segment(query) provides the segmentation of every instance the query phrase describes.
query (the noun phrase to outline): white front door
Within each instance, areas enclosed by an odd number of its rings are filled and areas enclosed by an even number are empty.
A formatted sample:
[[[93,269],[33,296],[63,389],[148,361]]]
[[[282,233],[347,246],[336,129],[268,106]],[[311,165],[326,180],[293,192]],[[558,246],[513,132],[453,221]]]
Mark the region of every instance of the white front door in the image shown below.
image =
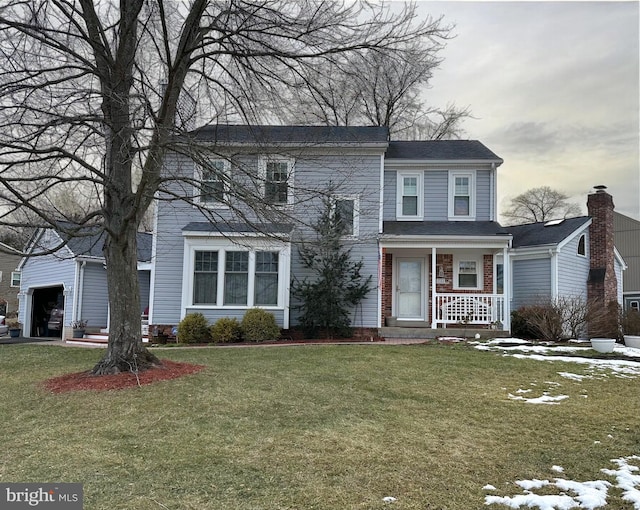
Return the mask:
[[[424,259],[412,258],[397,258],[397,265],[396,305],[398,319],[404,319],[423,320],[425,307],[424,304],[424,292],[423,277]]]

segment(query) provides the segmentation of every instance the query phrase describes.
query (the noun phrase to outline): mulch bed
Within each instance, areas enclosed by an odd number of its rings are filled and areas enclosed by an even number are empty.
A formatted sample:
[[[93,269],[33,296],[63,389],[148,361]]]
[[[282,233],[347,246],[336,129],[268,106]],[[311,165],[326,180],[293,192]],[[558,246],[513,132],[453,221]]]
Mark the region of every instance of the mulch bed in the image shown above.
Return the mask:
[[[166,360],[161,360],[161,366],[143,371],[137,374],[126,372],[114,375],[92,376],[90,371],[68,374],[49,379],[44,382],[44,388],[53,393],[62,393],[74,391],[102,391],[117,390],[135,387],[141,385],[147,385],[155,382],[174,379],[201,371],[206,366],[187,363],[183,363]]]

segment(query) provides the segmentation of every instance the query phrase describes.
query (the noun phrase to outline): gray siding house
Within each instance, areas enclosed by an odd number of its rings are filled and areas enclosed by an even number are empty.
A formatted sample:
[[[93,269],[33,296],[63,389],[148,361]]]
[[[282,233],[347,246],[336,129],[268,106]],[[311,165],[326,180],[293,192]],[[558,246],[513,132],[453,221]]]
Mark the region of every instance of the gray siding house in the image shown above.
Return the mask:
[[[105,263],[102,253],[104,233],[69,238],[64,234],[51,229],[39,229],[33,237],[27,248],[29,256],[22,258],[19,267],[21,275],[19,298],[19,319],[23,326],[23,336],[28,337],[55,336],[69,337],[72,321],[83,319],[88,321],[88,329],[95,331],[107,330],[109,313]],[[148,306],[150,283],[151,234],[139,233],[138,238],[138,270],[141,293],[141,315]],[[63,326],[61,330],[50,331],[46,325],[52,308],[63,310]],[[65,245],[51,254],[37,255],[61,245]]]
[[[20,284],[20,274],[18,267],[22,257],[18,251],[4,243],[0,243],[0,315],[6,316],[8,312],[18,312],[18,295]]]
[[[189,312],[201,312],[212,322],[221,317],[242,317],[247,309],[257,306],[271,311],[284,329],[297,325],[296,305],[291,296],[291,280],[307,276],[297,251],[298,242],[314,239],[312,227],[328,200],[348,216],[350,228],[344,243],[351,247],[353,258],[362,259],[364,276],[371,275],[376,286],[353,316],[353,327],[376,328],[389,324],[434,328],[466,323],[509,329],[509,271],[507,261],[511,237],[496,221],[496,171],[502,160],[478,141],[389,142],[386,127],[237,126],[209,126],[194,133],[199,146],[206,145],[207,151],[190,152],[188,147],[166,157],[165,176],[173,183],[159,196],[154,232],[149,323],[159,329],[174,326]],[[187,194],[188,202],[172,200],[174,196]]]
[[[510,259],[512,276],[512,309],[515,310],[522,306],[562,298],[578,298],[586,300],[592,297],[623,303],[623,272],[626,268],[625,262],[613,244],[613,202],[611,196],[600,188],[588,197],[589,216],[563,219],[505,227],[513,237]],[[606,279],[609,294],[600,293],[596,287]]]
[[[624,274],[623,296],[625,309],[635,309],[640,311],[640,221],[634,219],[616,212],[614,212],[614,229],[615,245],[628,267]]]

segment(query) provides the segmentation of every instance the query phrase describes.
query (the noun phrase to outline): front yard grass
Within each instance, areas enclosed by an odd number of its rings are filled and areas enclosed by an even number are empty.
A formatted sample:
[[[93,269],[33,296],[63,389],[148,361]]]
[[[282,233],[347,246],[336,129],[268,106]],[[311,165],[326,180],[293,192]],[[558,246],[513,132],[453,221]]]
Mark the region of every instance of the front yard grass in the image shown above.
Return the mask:
[[[47,393],[40,384],[49,377],[89,369],[102,355],[98,350],[38,345],[0,345],[0,482],[80,482],[84,484],[85,510],[208,509],[365,509],[392,508],[382,498],[394,496],[393,509],[456,509],[505,508],[484,506],[485,484],[492,484],[502,496],[520,493],[515,480],[556,478],[552,465],[563,466],[566,478],[582,481],[604,478],[599,469],[611,467],[610,459],[640,454],[640,380],[611,377],[578,381],[560,377],[559,372],[586,373],[582,365],[511,358],[462,346],[417,345],[413,346],[347,345],[222,349],[175,349],[156,351],[161,358],[204,364],[207,368],[198,374],[138,388],[108,392]],[[508,399],[520,389],[567,395],[558,405],[534,405]],[[608,508],[628,508],[617,491],[611,488]]]

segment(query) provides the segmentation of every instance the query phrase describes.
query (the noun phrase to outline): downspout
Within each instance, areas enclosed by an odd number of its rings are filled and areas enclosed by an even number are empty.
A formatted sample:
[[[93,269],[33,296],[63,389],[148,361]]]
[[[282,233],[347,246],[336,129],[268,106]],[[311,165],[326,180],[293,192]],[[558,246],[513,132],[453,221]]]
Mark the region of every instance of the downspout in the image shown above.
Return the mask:
[[[76,277],[74,298],[74,302],[72,318],[73,321],[80,320],[82,319],[82,301],[81,297],[83,292],[84,282],[84,272],[86,264],[86,261],[81,261],[83,262],[78,263],[79,268],[76,273]]]
[[[503,248],[503,284],[504,304],[503,308],[504,312],[503,325],[503,330],[507,331],[511,330],[510,318],[511,314],[511,272],[510,249],[511,240],[509,244]]]
[[[496,184],[495,186],[496,180],[496,167],[495,163],[491,163],[490,182],[490,221],[497,221],[496,212]]]
[[[558,297],[558,255],[557,250],[549,249],[550,260],[551,268],[551,300],[555,302]]]
[[[382,281],[383,267],[384,262],[380,240],[380,236],[383,232],[384,202],[384,154],[380,154],[379,194],[378,242],[378,268],[377,311],[377,327],[380,328],[383,326],[382,319],[382,315],[384,311],[382,308],[382,296],[383,290],[380,285]]]

